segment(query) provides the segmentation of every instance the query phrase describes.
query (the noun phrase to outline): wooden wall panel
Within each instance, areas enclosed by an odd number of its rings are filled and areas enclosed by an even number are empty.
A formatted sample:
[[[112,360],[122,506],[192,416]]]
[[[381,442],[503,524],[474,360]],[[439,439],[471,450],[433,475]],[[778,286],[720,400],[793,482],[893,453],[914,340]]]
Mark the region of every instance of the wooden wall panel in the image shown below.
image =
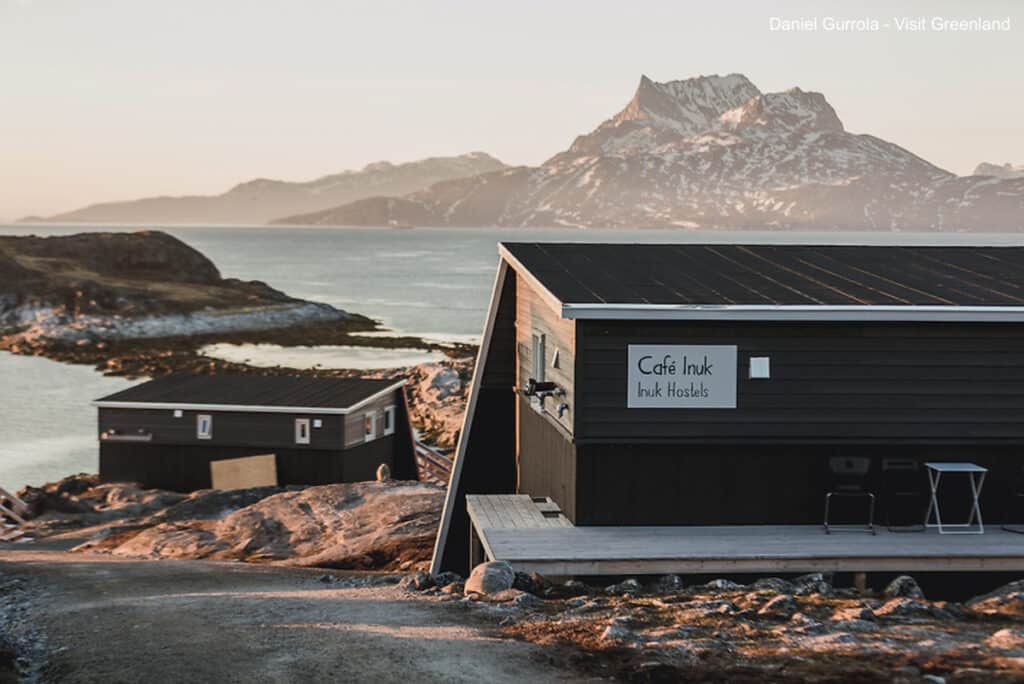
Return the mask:
[[[376,427],[378,436],[383,436],[384,409],[389,406],[396,406],[396,432],[403,427],[398,424],[400,416],[399,405],[402,399],[397,394],[391,393],[368,403],[352,413],[342,416],[344,424],[344,442],[345,448],[351,448],[366,443],[364,428],[365,415],[373,414],[376,418]]]
[[[745,440],[805,442],[854,441],[1024,441],[1024,326],[1013,324],[818,324],[670,322],[654,323],[583,321],[579,322],[576,439],[608,442]],[[733,409],[626,409],[626,356],[629,343],[676,344],[734,344],[738,346],[737,408]],[[747,362],[751,355],[765,355],[771,358],[771,379],[747,380]]]
[[[517,454],[518,482],[517,491],[534,496],[547,496],[556,501],[569,519],[576,521],[576,449],[569,436],[538,413],[523,397],[518,402],[518,450]]]
[[[181,418],[175,418],[171,409],[125,409],[99,408],[99,432],[115,429],[124,434],[135,434],[139,431],[152,435],[151,444],[214,446],[254,446],[269,449],[283,448],[301,450],[336,450],[342,447],[342,416],[316,413],[302,414],[200,411],[185,410]],[[321,419],[323,427],[310,429],[310,445],[295,444],[295,420],[298,418]],[[201,414],[210,414],[213,418],[212,440],[197,439],[197,417]]]
[[[565,397],[547,397],[542,407],[538,399],[530,399],[533,405],[543,410],[548,419],[558,423],[571,434],[574,430],[575,400],[576,329],[574,321],[564,319],[520,277],[517,281],[516,295],[516,364],[517,370],[516,387],[524,388],[533,371],[532,338],[534,333],[544,334],[546,338],[544,366],[546,379],[556,383],[566,391]],[[561,417],[557,416],[556,406],[562,402],[568,403],[569,408]],[[557,349],[559,366],[553,367],[552,362]]]

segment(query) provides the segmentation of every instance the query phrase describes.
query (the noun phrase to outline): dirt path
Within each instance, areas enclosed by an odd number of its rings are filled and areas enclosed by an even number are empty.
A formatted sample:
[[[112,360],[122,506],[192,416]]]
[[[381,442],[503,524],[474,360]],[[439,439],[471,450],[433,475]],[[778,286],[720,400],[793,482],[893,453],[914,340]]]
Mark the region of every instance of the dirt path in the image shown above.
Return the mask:
[[[47,664],[42,680],[77,682],[274,682],[291,681],[454,682],[505,682],[584,681],[571,668],[571,654],[494,636],[487,622],[457,603],[438,603],[412,598],[396,586],[349,587],[346,581],[323,583],[321,571],[201,561],[133,561],[24,546],[0,548],[0,580],[21,580],[24,612],[45,639]]]

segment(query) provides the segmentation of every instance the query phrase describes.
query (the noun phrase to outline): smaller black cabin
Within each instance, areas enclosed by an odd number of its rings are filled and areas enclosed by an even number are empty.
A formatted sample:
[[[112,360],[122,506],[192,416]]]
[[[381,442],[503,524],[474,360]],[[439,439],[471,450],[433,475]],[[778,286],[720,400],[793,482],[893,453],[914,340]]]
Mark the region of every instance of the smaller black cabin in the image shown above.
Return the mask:
[[[273,453],[278,485],[323,484],[374,479],[379,466],[386,463],[395,479],[417,479],[413,439],[402,381],[373,379],[238,375],[188,376],[181,375],[153,380],[97,400],[100,450],[100,477],[102,481],[135,481],[147,487],[186,491],[212,487],[211,462]]]

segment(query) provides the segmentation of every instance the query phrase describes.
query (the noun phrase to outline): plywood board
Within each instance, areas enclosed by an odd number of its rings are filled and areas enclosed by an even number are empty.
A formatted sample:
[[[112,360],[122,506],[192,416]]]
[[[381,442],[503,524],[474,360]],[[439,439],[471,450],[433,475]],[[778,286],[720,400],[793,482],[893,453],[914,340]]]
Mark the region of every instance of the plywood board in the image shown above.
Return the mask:
[[[212,488],[217,489],[239,489],[263,486],[274,486],[278,485],[276,466],[276,457],[273,453],[239,458],[212,461],[210,465]]]

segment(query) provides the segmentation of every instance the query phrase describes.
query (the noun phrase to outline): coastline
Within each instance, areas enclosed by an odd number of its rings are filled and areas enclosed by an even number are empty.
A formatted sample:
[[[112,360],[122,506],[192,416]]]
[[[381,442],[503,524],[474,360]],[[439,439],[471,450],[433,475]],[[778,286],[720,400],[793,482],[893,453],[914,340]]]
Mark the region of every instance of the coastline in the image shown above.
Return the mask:
[[[423,441],[442,449],[453,449],[457,440],[477,346],[458,342],[448,343],[434,342],[413,336],[363,335],[382,332],[372,320],[357,315],[351,318],[303,321],[288,326],[265,329],[240,329],[156,337],[123,338],[119,337],[96,338],[89,327],[50,327],[58,334],[42,335],[0,330],[0,350],[23,356],[37,356],[68,364],[91,366],[102,375],[132,379],[153,378],[176,373],[217,374],[294,375],[308,377],[374,377],[406,380],[412,421]],[[218,343],[237,344],[272,344],[284,347],[343,345],[385,350],[410,348],[444,353],[444,360],[410,366],[369,370],[343,368],[264,366],[229,361],[204,354],[204,347]]]

